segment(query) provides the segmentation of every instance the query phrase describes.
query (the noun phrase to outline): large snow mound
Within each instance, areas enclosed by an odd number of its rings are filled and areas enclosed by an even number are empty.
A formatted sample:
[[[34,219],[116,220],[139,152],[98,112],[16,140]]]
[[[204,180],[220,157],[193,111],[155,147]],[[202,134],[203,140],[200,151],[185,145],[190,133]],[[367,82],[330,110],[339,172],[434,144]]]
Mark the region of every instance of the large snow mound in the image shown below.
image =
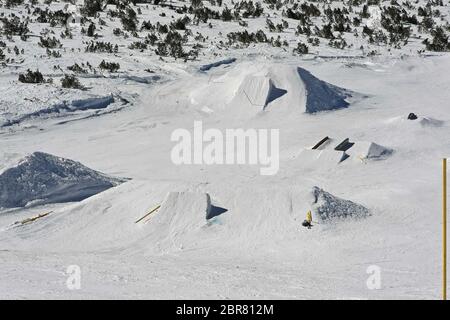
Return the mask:
[[[312,206],[316,217],[317,215],[321,221],[329,221],[333,219],[340,218],[354,217],[359,218],[368,216],[370,214],[369,210],[365,207],[359,204],[355,203],[351,201],[342,199],[331,194],[318,187],[314,187],[312,192],[313,198],[313,202]]]
[[[22,160],[17,164],[7,169],[0,173],[0,208],[8,208],[23,207],[30,203],[41,204],[79,201],[106,190],[119,184],[125,180],[123,179],[113,178],[83,166],[81,163],[47,154],[42,152],[35,152]]]
[[[240,63],[230,66],[225,70],[213,71],[204,78],[205,83],[192,89],[189,94],[189,99],[192,104],[204,109],[216,110],[225,109],[237,116],[253,116],[264,110],[268,109],[272,112],[282,110],[296,112],[300,111],[311,113],[347,108],[350,104],[347,99],[355,95],[354,93],[319,79],[306,70],[296,65],[291,65],[272,63],[262,63],[256,64]]]

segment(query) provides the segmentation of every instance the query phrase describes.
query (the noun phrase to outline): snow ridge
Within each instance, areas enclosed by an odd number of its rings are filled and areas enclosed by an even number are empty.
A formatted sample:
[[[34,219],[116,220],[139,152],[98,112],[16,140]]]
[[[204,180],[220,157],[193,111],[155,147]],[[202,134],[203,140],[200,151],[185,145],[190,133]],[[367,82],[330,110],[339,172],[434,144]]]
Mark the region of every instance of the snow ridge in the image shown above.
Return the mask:
[[[64,102],[54,105],[50,107],[26,114],[23,115],[15,119],[8,120],[2,124],[0,124],[0,128],[9,127],[30,119],[35,118],[46,116],[53,114],[68,113],[79,111],[93,110],[104,109],[115,102],[114,96],[110,96],[75,100],[70,103]]]

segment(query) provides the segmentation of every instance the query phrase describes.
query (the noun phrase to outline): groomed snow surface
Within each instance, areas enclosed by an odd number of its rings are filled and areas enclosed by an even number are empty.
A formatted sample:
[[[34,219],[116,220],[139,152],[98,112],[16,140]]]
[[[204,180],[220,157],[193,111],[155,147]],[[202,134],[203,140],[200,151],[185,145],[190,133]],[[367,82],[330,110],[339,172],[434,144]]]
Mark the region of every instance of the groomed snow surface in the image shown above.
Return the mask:
[[[175,81],[129,87],[136,99],[134,104],[119,112],[57,125],[44,117],[32,128],[20,123],[0,132],[0,231],[0,298],[158,298],[198,298],[205,299],[260,298],[407,299],[439,297],[440,275],[439,218],[439,190],[440,158],[450,151],[450,144],[441,138],[449,135],[447,104],[450,93],[436,85],[432,79],[448,79],[445,66],[450,66],[449,57],[370,61],[369,68],[347,67],[348,61],[337,60],[324,63],[293,60],[269,62],[265,59],[220,62],[204,68],[177,73]],[[275,176],[261,176],[257,165],[174,165],[171,161],[171,133],[178,128],[192,130],[194,121],[203,121],[204,128],[280,129],[280,170]],[[81,290],[68,290],[66,268],[73,265],[81,267]],[[380,267],[382,284],[378,291],[367,288],[367,267]],[[313,226],[310,230],[300,226],[310,209],[313,213]],[[326,136],[330,139],[314,151],[311,147]],[[409,112],[416,112],[422,119],[406,120]],[[431,125],[425,125],[423,119],[435,119]]]

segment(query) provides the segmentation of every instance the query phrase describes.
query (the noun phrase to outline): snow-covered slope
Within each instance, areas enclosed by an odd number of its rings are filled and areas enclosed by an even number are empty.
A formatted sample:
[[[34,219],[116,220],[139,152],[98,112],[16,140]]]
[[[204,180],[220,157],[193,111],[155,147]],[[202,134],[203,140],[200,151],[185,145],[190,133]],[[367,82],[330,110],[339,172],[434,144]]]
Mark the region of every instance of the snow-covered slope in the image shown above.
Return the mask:
[[[320,16],[310,17],[303,25],[298,16],[286,12],[295,4],[284,3],[281,11],[267,2],[261,3],[265,13],[246,16],[248,3],[224,0],[224,5],[203,2],[204,6],[222,12],[227,7],[239,12],[239,20],[209,17],[207,21],[187,23],[185,31],[170,26],[179,18],[194,18],[194,13],[180,11],[186,3],[173,0],[174,7],[149,4],[131,5],[137,13],[137,32],[124,31],[119,12],[108,9],[88,18],[83,26],[69,26],[69,30],[36,8],[61,11],[67,3],[40,1],[29,10],[24,6],[0,7],[6,15],[29,16],[30,38],[1,36],[0,46],[6,58],[0,62],[0,123],[11,121],[13,124],[0,129],[0,298],[173,298],[198,299],[273,298],[437,299],[440,294],[440,216],[441,158],[450,154],[449,54],[418,51],[425,48],[424,39],[439,25],[445,28],[449,6],[420,0],[405,9],[405,14],[395,15],[411,32],[407,41],[394,41],[384,27],[369,35],[366,25],[377,26],[375,18],[362,12],[366,1],[342,15],[337,8],[349,8],[350,5],[336,0],[326,4],[318,1],[305,1],[320,8]],[[171,161],[173,131],[181,128],[193,133],[194,122],[201,121],[204,129],[279,129],[279,171],[274,176],[261,176],[258,165],[177,165]],[[164,55],[164,43],[178,32],[188,58]],[[69,290],[66,285],[68,266],[80,266],[82,290]],[[41,84],[23,84],[17,78],[28,69],[40,70],[47,81]],[[368,267],[380,267],[382,283],[378,291],[367,288]],[[346,16],[351,31],[332,30],[334,40],[324,37],[323,28],[329,22],[332,29]],[[60,81],[66,74],[77,76],[85,90],[63,88]],[[86,49],[88,42],[111,42],[118,50],[92,52]],[[48,50],[40,45],[41,37],[56,36],[63,46]],[[379,9],[403,13],[401,3],[380,1]],[[246,42],[251,34],[263,30],[268,39],[264,42]],[[309,209],[314,212],[314,226],[310,230],[301,226]],[[103,61],[121,65],[114,73],[100,67]],[[309,54],[293,52],[301,41],[309,47]],[[354,145],[345,151],[334,149],[344,141]],[[311,148],[327,136],[330,142],[315,150]],[[92,21],[98,36],[86,34]],[[420,5],[424,15],[417,16],[417,25],[411,15],[418,14]],[[67,159],[75,159],[105,175]],[[418,120],[408,120],[410,112],[418,115]],[[113,177],[130,177],[126,184]],[[25,153],[32,155],[20,163],[18,161]],[[383,20],[384,26],[400,25]],[[270,31],[268,19],[276,25]],[[303,30],[305,23],[312,35]]]
[[[197,112],[203,105],[190,103],[189,92],[204,85],[204,75],[194,73],[141,93],[141,104],[122,112],[56,126],[42,123],[41,128],[1,134],[2,163],[10,167],[17,155],[35,151],[36,146],[48,153],[76,159],[110,175],[134,178],[131,181],[74,204],[45,206],[2,212],[0,220],[0,239],[3,261],[5,297],[15,297],[20,287],[30,297],[39,297],[41,280],[31,286],[19,279],[35,279],[29,271],[38,264],[44,269],[63,271],[68,264],[77,263],[89,272],[84,293],[66,291],[62,274],[45,274],[45,281],[53,279],[56,283],[45,285],[51,297],[120,297],[124,295],[149,298],[200,297],[349,298],[434,298],[438,296],[437,284],[440,272],[435,267],[439,259],[438,218],[423,224],[423,212],[436,212],[440,209],[434,194],[438,193],[439,160],[450,148],[441,138],[447,134],[449,119],[444,106],[449,97],[448,92],[426,80],[437,76],[445,78],[443,65],[449,65],[448,57],[428,59],[398,61],[392,66],[383,63],[375,67],[383,72],[362,68],[347,67],[341,62],[318,64],[303,61],[302,67],[329,83],[370,95],[348,108],[311,115],[296,107],[281,103],[293,90],[274,81],[278,87],[285,88],[289,92],[273,102],[264,110],[241,117],[238,107],[220,99],[218,104],[231,107],[210,112]],[[193,120],[202,120],[205,128],[280,128],[280,171],[276,176],[260,177],[257,167],[244,165],[228,166],[176,166],[170,162],[171,134],[177,128],[192,129]],[[310,192],[315,185],[336,197],[354,202],[370,210],[370,216],[364,219],[346,219],[317,224],[310,231],[301,227],[307,211],[315,206]],[[334,157],[341,157],[334,147],[347,137],[358,147],[358,141],[373,141],[396,151],[381,161],[328,161]],[[366,269],[369,265],[379,265],[389,286],[377,291],[366,290]],[[298,152],[315,144],[326,135],[335,138],[323,152],[323,160],[306,161]],[[441,126],[423,126],[418,122],[404,120],[411,111],[442,121]],[[134,223],[166,199],[172,204],[151,214],[146,223]],[[207,193],[212,203],[221,213],[210,219],[206,219]],[[296,76],[295,61],[286,61],[286,69],[296,82],[292,86],[298,87],[301,78]],[[208,72],[231,77],[234,69],[240,75],[242,68],[215,68]],[[13,223],[52,210],[50,215],[23,226]],[[249,69],[258,70],[264,63],[245,62]],[[192,279],[201,282],[201,291],[192,291]],[[210,96],[229,94],[225,91],[209,89]],[[370,151],[370,144],[364,144],[360,152]],[[181,271],[185,278],[176,280]],[[178,280],[178,290],[172,290]],[[116,275],[105,279],[104,274]],[[411,273],[422,276],[410,278]]]
[[[370,95],[348,108],[311,115],[298,107],[281,104],[294,90],[273,80],[277,87],[284,88],[288,93],[270,103],[266,109],[242,117],[238,107],[220,99],[218,104],[231,107],[208,112],[198,112],[205,104],[191,104],[189,92],[204,85],[205,76],[194,73],[141,93],[141,104],[123,112],[57,126],[41,123],[41,130],[32,129],[1,134],[2,163],[12,163],[17,154],[34,152],[37,145],[45,152],[79,160],[98,170],[115,176],[130,177],[134,180],[74,204],[36,207],[2,212],[0,220],[0,240],[6,298],[16,296],[18,287],[29,297],[39,297],[40,279],[32,286],[19,279],[36,279],[30,271],[38,263],[42,269],[64,271],[66,266],[75,263],[88,270],[84,293],[66,291],[62,274],[45,274],[43,279],[56,281],[45,285],[51,297],[120,297],[124,295],[149,298],[202,297],[343,298],[347,297],[370,298],[436,298],[439,272],[435,267],[439,259],[438,218],[423,224],[423,212],[437,212],[439,208],[435,195],[438,191],[439,160],[450,148],[441,138],[447,134],[449,117],[444,107],[448,92],[426,80],[437,76],[445,78],[443,65],[450,65],[447,57],[436,59],[398,61],[392,66],[376,65],[377,70],[385,66],[382,72],[361,68],[351,68],[340,62],[321,64],[303,62],[302,67],[329,83]],[[280,171],[276,176],[262,177],[255,166],[175,166],[170,162],[171,134],[177,128],[192,129],[193,120],[203,120],[205,128],[280,128]],[[370,210],[370,217],[357,220],[352,218],[316,225],[310,230],[300,227],[307,211],[314,207],[310,194],[313,186],[319,186],[334,196],[357,203]],[[298,154],[327,135],[335,138],[328,146],[332,149],[347,136],[358,148],[358,141],[373,141],[396,151],[381,161],[327,161],[340,154],[334,150],[322,150],[325,161],[312,160],[307,162]],[[369,265],[379,265],[389,286],[377,291],[366,290],[366,269]],[[442,121],[441,126],[422,126],[419,122],[391,120],[406,118],[411,111]],[[166,199],[168,193],[171,205],[153,213],[146,223],[134,223]],[[237,63],[235,67],[208,71],[226,77],[243,72]],[[217,216],[206,220],[207,193],[213,207],[222,208]],[[52,210],[50,215],[23,226],[13,223]],[[286,69],[296,82],[290,85],[297,88],[301,82],[291,61],[286,61]],[[212,99],[232,91],[207,89]],[[263,64],[256,61],[245,63],[257,71]],[[202,283],[200,291],[192,289],[192,279]],[[181,271],[184,279],[176,280]],[[233,82],[237,91],[240,82]],[[178,280],[178,290],[172,290]]]

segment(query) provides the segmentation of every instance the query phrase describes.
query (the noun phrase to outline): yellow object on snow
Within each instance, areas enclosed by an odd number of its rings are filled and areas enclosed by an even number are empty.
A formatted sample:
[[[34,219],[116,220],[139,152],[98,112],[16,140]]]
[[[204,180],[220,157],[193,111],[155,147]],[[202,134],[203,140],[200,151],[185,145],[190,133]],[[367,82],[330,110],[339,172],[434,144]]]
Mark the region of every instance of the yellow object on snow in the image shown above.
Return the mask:
[[[312,223],[312,215],[311,211],[309,211],[307,212],[306,221],[309,221],[307,222]]]

